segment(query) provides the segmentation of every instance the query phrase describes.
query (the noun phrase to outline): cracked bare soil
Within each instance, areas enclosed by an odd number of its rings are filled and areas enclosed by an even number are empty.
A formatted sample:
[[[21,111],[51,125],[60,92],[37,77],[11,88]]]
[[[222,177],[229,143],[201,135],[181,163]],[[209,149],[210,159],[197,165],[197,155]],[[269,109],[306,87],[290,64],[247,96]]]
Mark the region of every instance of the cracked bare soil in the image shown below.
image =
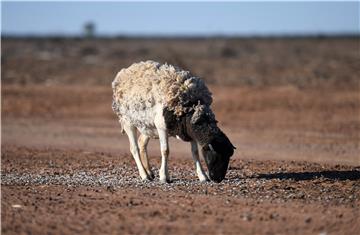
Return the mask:
[[[177,40],[113,39],[103,40],[55,39],[36,39],[28,40],[2,39],[2,51],[1,230],[3,234],[357,234],[360,230],[359,208],[360,204],[360,104],[358,70],[358,42],[354,39],[309,39]],[[116,119],[111,110],[111,81],[118,70],[134,62],[149,58],[178,64],[203,77],[209,85],[214,97],[213,108],[220,125],[237,148],[225,180],[219,184],[198,182],[191,157],[189,144],[174,139],[170,141],[170,172],[173,182],[169,184],[160,184],[157,177],[153,182],[141,182],[135,164],[129,152],[127,138],[120,134]],[[156,173],[160,163],[158,141],[152,140],[149,146],[150,163]]]

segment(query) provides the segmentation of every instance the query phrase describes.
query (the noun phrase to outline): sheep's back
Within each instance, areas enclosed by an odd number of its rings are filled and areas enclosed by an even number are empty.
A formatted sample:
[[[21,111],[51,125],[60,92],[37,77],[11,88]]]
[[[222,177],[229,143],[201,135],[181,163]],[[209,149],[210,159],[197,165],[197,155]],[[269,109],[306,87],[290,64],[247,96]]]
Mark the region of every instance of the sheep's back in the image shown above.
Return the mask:
[[[192,76],[190,72],[182,70],[171,65],[158,63],[153,61],[147,61],[134,64],[127,68],[120,71],[115,78],[112,84],[113,92],[113,110],[120,116],[127,115],[133,111],[140,112],[154,109],[155,106],[165,108],[174,112],[174,114],[179,116],[188,111],[195,104],[199,102],[205,104],[210,105],[212,102],[211,94],[208,89],[200,78]]]

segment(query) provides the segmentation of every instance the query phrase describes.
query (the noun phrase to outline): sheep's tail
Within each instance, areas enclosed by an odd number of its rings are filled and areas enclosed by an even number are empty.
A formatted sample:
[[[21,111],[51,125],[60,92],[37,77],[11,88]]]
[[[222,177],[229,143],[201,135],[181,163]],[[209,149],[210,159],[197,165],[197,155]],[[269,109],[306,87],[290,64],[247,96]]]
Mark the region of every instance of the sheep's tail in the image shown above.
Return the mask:
[[[123,135],[125,133],[122,121],[123,120],[119,119],[120,129],[120,131]]]
[[[112,108],[114,112],[118,117],[119,118],[120,130],[123,135],[124,133],[124,127],[121,116],[119,111],[119,107],[116,102],[115,99],[114,99],[112,103]]]

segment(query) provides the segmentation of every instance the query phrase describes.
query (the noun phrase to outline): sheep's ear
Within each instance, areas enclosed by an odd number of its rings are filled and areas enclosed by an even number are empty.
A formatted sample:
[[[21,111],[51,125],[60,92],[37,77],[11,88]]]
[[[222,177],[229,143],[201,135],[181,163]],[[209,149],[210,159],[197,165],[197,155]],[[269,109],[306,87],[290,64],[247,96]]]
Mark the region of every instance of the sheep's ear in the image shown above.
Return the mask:
[[[221,133],[221,134],[212,140],[211,143],[210,143],[214,150],[218,153],[225,156],[232,156],[234,152],[235,147],[232,144],[225,134]]]

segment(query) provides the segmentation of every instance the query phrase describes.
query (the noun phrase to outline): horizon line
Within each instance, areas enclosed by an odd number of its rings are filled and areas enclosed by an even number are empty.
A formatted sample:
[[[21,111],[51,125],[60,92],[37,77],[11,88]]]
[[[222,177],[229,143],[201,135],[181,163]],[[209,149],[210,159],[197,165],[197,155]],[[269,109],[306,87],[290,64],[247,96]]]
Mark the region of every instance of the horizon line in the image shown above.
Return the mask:
[[[150,34],[136,34],[132,33],[122,34],[121,33],[115,34],[95,34],[91,37],[87,37],[85,34],[81,33],[77,34],[55,33],[1,33],[1,38],[92,38],[96,39],[115,38],[297,38],[307,38],[305,37],[314,38],[319,38],[324,37],[329,38],[333,37],[337,38],[346,37],[360,37],[360,32],[338,32],[332,33],[328,32],[310,33],[301,33],[297,32],[295,33],[262,33],[235,34],[226,34],[220,33],[216,34],[191,34],[193,33],[185,34],[187,33],[179,34],[158,33]]]

